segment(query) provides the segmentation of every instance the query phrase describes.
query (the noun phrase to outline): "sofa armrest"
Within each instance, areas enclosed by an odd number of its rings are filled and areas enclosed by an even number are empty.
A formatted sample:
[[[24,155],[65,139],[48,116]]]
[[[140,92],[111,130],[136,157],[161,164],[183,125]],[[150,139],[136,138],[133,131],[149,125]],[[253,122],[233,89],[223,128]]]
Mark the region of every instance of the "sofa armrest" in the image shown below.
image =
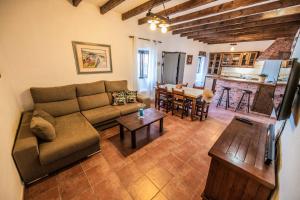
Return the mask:
[[[146,106],[146,108],[150,108],[151,104],[151,100],[150,97],[146,96],[147,95],[138,94],[137,97],[137,101],[141,103],[144,103]]]
[[[28,182],[34,178],[38,170],[36,166],[39,166],[39,156],[38,141],[36,137],[31,133],[30,128],[26,125],[21,125],[16,139],[15,145],[13,149],[13,157],[22,178],[25,182]]]

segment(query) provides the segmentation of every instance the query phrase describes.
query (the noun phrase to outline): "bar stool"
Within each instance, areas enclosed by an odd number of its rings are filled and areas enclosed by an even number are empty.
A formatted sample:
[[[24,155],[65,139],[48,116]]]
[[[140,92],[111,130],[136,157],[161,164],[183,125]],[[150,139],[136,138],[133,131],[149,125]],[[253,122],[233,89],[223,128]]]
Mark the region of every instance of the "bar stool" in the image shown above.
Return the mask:
[[[243,100],[246,95],[248,95],[247,104],[247,111],[249,114],[250,108],[250,99],[251,95],[253,92],[249,90],[243,90],[242,89],[243,93],[239,102],[235,110],[235,112],[239,109]]]
[[[225,106],[226,111],[229,107],[230,109],[229,100],[229,91],[232,89],[229,87],[222,86],[222,93],[218,101],[217,106],[217,107],[220,106],[223,100],[223,96],[226,90],[227,93],[225,101],[226,105]]]

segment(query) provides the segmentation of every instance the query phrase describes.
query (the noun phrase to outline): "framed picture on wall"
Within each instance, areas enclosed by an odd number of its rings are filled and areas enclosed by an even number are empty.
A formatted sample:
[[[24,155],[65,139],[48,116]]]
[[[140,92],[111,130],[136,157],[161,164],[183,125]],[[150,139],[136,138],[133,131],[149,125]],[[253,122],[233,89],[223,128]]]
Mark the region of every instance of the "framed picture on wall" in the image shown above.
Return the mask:
[[[194,55],[187,55],[187,59],[186,63],[187,65],[191,65],[192,64],[193,56]]]
[[[111,49],[110,45],[97,44],[93,43],[80,42],[76,41],[72,41],[72,43],[77,70],[78,75],[79,74],[100,73],[111,73],[112,71],[111,50]]]

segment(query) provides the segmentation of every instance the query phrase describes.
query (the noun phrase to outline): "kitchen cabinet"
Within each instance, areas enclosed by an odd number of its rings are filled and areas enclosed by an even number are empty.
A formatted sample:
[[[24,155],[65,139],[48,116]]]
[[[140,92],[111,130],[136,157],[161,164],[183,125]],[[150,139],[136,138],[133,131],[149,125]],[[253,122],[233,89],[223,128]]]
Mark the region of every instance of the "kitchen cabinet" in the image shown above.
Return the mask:
[[[211,74],[216,75],[220,74],[221,70],[220,67],[221,59],[221,55],[223,54],[219,53],[210,53],[209,59],[208,70],[207,74]]]
[[[254,66],[256,59],[258,55],[258,52],[254,51],[252,52],[222,52],[210,53],[214,56],[219,54],[221,59],[219,69],[218,73],[219,71],[220,73],[220,67],[237,67],[250,68]],[[213,56],[211,60],[213,60],[214,57]]]

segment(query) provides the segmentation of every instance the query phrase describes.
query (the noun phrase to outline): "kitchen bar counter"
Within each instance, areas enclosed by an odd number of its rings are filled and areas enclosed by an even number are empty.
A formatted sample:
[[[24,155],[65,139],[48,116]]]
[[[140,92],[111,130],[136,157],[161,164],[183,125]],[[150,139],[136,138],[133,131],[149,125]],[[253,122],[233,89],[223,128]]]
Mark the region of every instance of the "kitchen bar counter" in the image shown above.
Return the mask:
[[[282,82],[282,81],[277,82],[277,84],[273,83],[269,83],[261,82],[257,80],[252,80],[240,78],[235,77],[231,77],[219,75],[206,75],[206,77],[215,78],[213,79],[221,80],[225,80],[238,82],[245,83],[255,84],[264,85],[268,85],[272,86],[279,85],[286,85],[286,82]]]
[[[205,79],[213,79],[214,81],[211,88],[215,93],[213,104],[216,105],[221,94],[222,94],[222,90],[223,86],[229,87],[231,88],[230,93],[230,107],[232,110],[235,109],[242,95],[242,90],[248,90],[252,91],[250,99],[250,105],[252,111],[264,114],[270,115],[272,111],[274,105],[278,105],[281,100],[284,90],[286,83],[282,82],[276,85],[271,83],[264,83],[254,80],[248,80],[240,78],[228,77],[224,76],[208,75]],[[241,110],[246,110],[246,98],[244,98],[244,102],[241,106]],[[274,104],[272,99],[274,95]],[[223,100],[225,100],[225,96],[224,94]]]

